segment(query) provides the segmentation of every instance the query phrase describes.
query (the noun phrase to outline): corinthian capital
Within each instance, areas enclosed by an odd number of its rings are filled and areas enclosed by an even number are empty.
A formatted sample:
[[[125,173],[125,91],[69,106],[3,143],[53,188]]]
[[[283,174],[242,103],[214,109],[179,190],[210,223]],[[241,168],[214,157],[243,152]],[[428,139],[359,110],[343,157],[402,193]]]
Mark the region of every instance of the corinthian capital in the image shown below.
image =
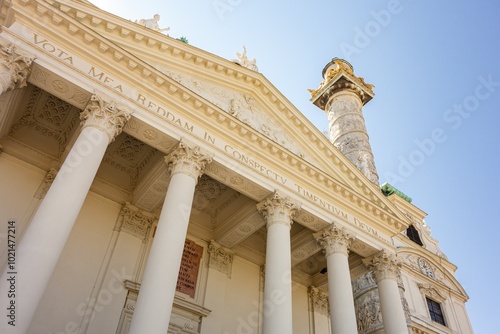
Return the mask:
[[[212,162],[212,157],[206,154],[202,153],[200,147],[197,146],[193,148],[190,147],[181,140],[177,146],[173,149],[169,155],[164,158],[167,165],[170,176],[179,173],[185,174],[192,177],[197,182],[198,179],[204,172],[206,165]]]
[[[217,243],[212,239],[208,247],[209,259],[208,266],[217,270],[227,275],[228,278],[231,278],[232,266],[234,256],[234,252],[227,248],[223,247]]]
[[[352,243],[353,237],[345,228],[337,226],[334,222],[331,225],[313,235],[317,242],[324,248],[326,257],[332,254],[336,253],[340,253],[348,255],[348,249]]]
[[[283,196],[277,190],[274,193],[265,199],[261,202],[257,204],[257,208],[260,213],[267,219],[267,227],[273,224],[278,223],[286,225],[291,227],[293,218],[300,209],[300,204],[292,201],[288,196]]]
[[[376,281],[377,283],[388,278],[397,282],[400,275],[400,271],[401,263],[396,257],[396,256],[385,251],[381,251],[381,252],[370,258],[363,260],[364,264],[374,272]]]
[[[80,115],[81,123],[83,128],[88,127],[92,127],[97,128],[104,132],[108,137],[111,143],[122,131],[124,126],[131,116],[131,112],[122,109],[117,106],[116,102],[113,101],[108,103],[96,94],[94,94],[85,108]]]
[[[31,70],[31,66],[35,56],[28,53],[6,40],[0,37],[0,94],[12,89],[25,87],[26,85],[27,78]]]

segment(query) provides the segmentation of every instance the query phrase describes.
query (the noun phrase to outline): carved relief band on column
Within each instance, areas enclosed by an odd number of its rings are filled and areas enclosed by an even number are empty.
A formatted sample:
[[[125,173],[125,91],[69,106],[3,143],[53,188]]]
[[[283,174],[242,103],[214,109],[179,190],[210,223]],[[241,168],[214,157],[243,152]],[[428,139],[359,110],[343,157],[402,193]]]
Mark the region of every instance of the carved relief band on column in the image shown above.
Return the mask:
[[[115,101],[107,102],[103,100],[103,98],[96,94],[93,94],[89,102],[80,115],[82,128],[91,127],[99,129],[105,133],[108,137],[111,143],[122,131],[126,123],[131,117],[131,112],[127,111],[123,108],[118,106]]]
[[[0,95],[10,90],[23,87],[27,85],[27,78],[31,70],[31,65],[35,58],[35,56],[28,53],[6,40],[0,37]]]
[[[209,154],[202,153],[200,147],[196,146],[192,148],[187,145],[186,143],[181,140],[177,146],[172,151],[169,155],[164,158],[167,165],[170,176],[180,173],[185,174],[192,177],[197,183],[199,178],[204,172],[206,165],[212,162],[212,158]]]
[[[300,209],[300,204],[291,200],[289,196],[283,196],[277,189],[274,193],[261,202],[257,204],[257,209],[264,217],[267,221],[267,228],[272,224],[278,223],[279,224],[284,224],[290,228],[293,222],[292,220],[295,215]]]
[[[320,245],[320,246],[324,248],[326,257],[332,254],[337,253],[342,253],[348,256],[348,249],[350,246],[354,237],[354,235],[350,233],[344,228],[332,223],[331,225],[313,235],[314,237]]]
[[[363,260],[364,264],[369,268],[373,270],[375,277],[377,283],[388,278],[397,282],[400,275],[401,262],[397,259],[395,255],[389,253],[384,250],[372,257],[367,259]]]

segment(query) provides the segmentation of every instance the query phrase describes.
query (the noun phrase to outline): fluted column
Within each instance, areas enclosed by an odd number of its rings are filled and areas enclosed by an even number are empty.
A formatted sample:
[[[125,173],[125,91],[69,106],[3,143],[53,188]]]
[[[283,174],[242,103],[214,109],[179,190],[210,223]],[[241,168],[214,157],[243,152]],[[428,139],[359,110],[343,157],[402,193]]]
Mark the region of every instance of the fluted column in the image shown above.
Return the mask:
[[[129,113],[119,109],[114,103],[107,103],[95,94],[80,116],[82,123],[82,130],[35,214],[23,237],[22,241],[16,251],[17,261],[17,288],[18,322],[15,328],[1,328],[0,333],[12,333],[8,330],[15,329],[15,333],[25,333],[40,301],[91,185],[109,143],[121,132],[124,125],[130,117]],[[0,291],[6,291],[5,278],[8,274],[8,269],[3,274],[0,284]],[[6,323],[1,321],[2,326]]]
[[[264,316],[263,321],[263,334],[292,334],[292,304],[291,281],[291,253],[290,230],[292,223],[292,219],[300,208],[300,205],[291,201],[289,197],[282,196],[279,192],[275,191],[273,194],[257,205],[257,209],[262,213],[267,222],[267,236],[266,257],[265,278],[263,312]]]
[[[34,55],[29,54],[23,50],[18,48],[7,40],[0,38],[0,95],[10,90],[26,86],[27,78],[31,70],[31,66],[34,59]]]
[[[327,262],[328,276],[328,287],[331,321],[332,334],[357,334],[357,326],[348,260],[348,249],[352,241],[353,236],[348,233],[344,228],[339,227],[333,223],[322,231],[314,234],[314,236],[324,249]]]
[[[382,251],[374,256],[364,260],[365,265],[369,268],[373,270],[377,284],[379,292],[380,303],[384,328],[386,334],[409,334],[405,314],[398,285],[398,278],[401,264],[397,259],[395,255],[390,254],[385,251]]]
[[[203,174],[205,167],[212,159],[208,156],[201,153],[199,147],[191,148],[181,141],[178,145],[165,159],[171,177],[155,235],[147,261],[129,333],[134,334],[163,334],[167,333],[175,295],[177,281],[192,205],[195,188],[199,177]]]

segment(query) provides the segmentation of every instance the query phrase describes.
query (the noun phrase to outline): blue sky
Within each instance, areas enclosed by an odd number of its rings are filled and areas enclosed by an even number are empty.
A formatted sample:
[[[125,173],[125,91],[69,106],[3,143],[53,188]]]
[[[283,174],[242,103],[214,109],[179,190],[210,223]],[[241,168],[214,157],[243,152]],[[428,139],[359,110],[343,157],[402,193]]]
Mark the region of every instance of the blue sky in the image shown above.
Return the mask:
[[[375,98],[364,107],[364,114],[381,182],[389,181],[413,199],[414,204],[429,214],[426,221],[432,230],[432,235],[439,240],[441,249],[458,268],[456,275],[470,297],[467,307],[475,333],[497,333],[500,294],[497,281],[499,246],[496,236],[498,217],[494,212],[500,198],[499,116],[500,96],[500,19],[500,4],[494,1],[459,1],[450,2],[401,0],[385,1],[278,1],[248,0],[121,1],[95,0],[94,4],[116,15],[132,20],[151,17],[156,13],[161,14],[160,27],[172,27],[168,34],[173,37],[187,36],[190,44],[227,59],[234,59],[245,44],[249,58],[256,58],[259,69],[286,97],[322,131],[327,130],[327,119],[324,113],[309,102],[310,95],[307,89],[319,87],[323,66],[334,57],[346,58],[354,67],[355,73],[374,85]]]

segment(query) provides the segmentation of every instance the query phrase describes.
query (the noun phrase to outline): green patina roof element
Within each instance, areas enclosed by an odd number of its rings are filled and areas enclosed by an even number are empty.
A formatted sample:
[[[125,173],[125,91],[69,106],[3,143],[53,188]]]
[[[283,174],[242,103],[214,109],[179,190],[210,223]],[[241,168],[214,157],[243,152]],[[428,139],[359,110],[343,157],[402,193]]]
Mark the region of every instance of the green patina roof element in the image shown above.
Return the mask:
[[[188,39],[186,37],[182,36],[182,37],[176,39],[187,44],[189,44]]]
[[[389,195],[395,194],[410,203],[412,202],[412,199],[411,198],[388,183],[387,182],[381,185],[381,192],[386,196],[391,196]]]

